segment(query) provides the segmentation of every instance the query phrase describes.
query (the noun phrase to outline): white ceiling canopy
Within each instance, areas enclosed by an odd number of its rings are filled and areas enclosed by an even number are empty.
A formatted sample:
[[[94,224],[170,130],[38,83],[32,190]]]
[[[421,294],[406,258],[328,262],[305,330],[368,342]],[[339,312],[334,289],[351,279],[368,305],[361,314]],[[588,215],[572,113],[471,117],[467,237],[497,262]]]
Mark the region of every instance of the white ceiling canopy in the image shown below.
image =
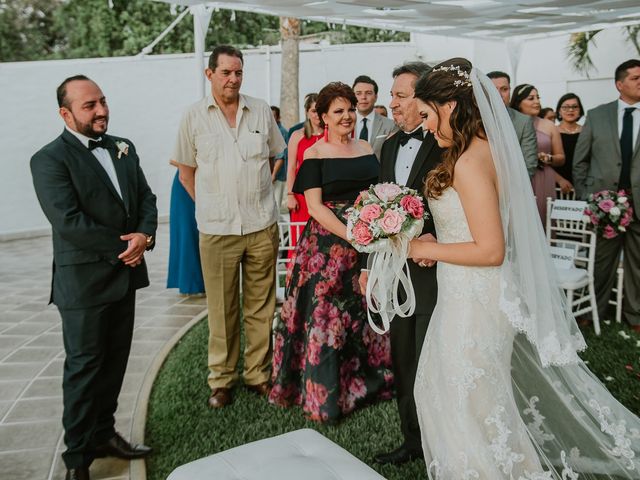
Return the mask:
[[[570,0],[398,0],[241,0],[233,2],[210,2],[198,0],[156,0],[181,5],[205,5],[209,7],[246,11],[332,23],[365,26],[383,29],[441,35],[491,39],[504,39],[508,37],[525,37],[610,28],[636,24],[640,23],[640,2],[636,0],[606,0],[592,1]]]

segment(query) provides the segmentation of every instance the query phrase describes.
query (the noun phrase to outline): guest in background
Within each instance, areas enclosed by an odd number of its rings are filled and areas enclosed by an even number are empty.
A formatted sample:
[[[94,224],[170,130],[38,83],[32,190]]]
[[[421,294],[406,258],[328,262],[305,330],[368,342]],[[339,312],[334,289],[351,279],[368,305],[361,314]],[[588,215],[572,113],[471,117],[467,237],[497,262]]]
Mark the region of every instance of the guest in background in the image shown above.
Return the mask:
[[[174,158],[179,164],[180,180],[196,204],[196,216],[200,237],[200,251],[207,297],[209,336],[208,347],[209,385],[212,391],[207,404],[212,408],[222,408],[232,403],[232,388],[238,383],[241,340],[241,310],[245,336],[243,379],[247,389],[260,395],[268,395],[272,351],[271,332],[276,300],[276,262],[279,238],[277,225],[278,213],[271,180],[270,160],[286,147],[268,103],[240,93],[243,77],[243,54],[233,46],[221,45],[213,48],[205,74],[211,85],[210,94],[188,107],[180,123]],[[242,296],[240,292],[240,272],[242,272]]]
[[[548,120],[554,123],[555,123],[556,118],[556,114],[553,109],[549,107],[546,107],[541,109],[538,115],[539,118],[547,119]]]
[[[640,333],[640,222],[638,218],[640,207],[640,132],[640,59],[631,59],[619,65],[615,72],[615,86],[619,93],[618,99],[589,111],[576,146],[573,165],[573,179],[578,198],[586,199],[589,194],[604,190],[627,190],[634,211],[633,220],[627,227],[627,231],[611,239],[599,237],[597,241],[595,265],[595,288],[600,318],[606,318],[609,300],[615,280],[621,252],[623,252],[624,280],[623,315],[635,331]]]
[[[310,219],[305,198],[303,194],[293,192],[293,187],[296,177],[304,159],[304,152],[322,137],[323,131],[320,120],[316,111],[316,105],[317,93],[306,94],[304,107],[306,120],[301,128],[293,132],[289,140],[288,149],[288,163],[286,179],[287,207],[290,213],[291,222],[306,222]],[[300,230],[296,228],[292,228],[290,242],[291,246],[295,247],[298,235]]]
[[[170,236],[169,257],[167,281],[167,288],[178,288],[180,294],[187,295],[199,295],[205,292],[199,249],[199,234],[195,217],[195,203],[184,188],[179,179],[179,171],[176,171],[172,185],[170,203]],[[170,164],[177,168],[178,164],[175,160],[171,160]]]
[[[281,214],[287,213],[286,194],[287,153],[288,151],[286,147],[281,153],[277,154],[274,158],[274,163],[272,171],[272,180],[274,187],[274,194],[278,208]],[[286,144],[288,141],[288,133],[287,129],[283,127],[281,123],[280,108],[276,106],[271,106],[272,113],[285,142]]]
[[[316,110],[326,130],[326,140],[321,140],[306,150],[305,158],[293,186],[294,191],[305,195],[311,216],[296,247],[296,261],[287,287],[285,300],[275,326],[271,402],[282,406],[301,405],[310,419],[323,422],[334,421],[364,404],[379,399],[391,399],[393,375],[390,370],[389,336],[375,334],[367,322],[366,303],[358,285],[359,267],[358,253],[346,239],[345,212],[354,202],[360,191],[377,182],[379,165],[370,145],[366,141],[351,138],[356,119],[355,110],[357,100],[350,86],[335,81],[324,87],[317,97]]]
[[[547,196],[556,199],[556,174],[553,167],[563,166],[565,159],[561,137],[558,129],[553,122],[538,117],[541,107],[537,89],[532,85],[526,84],[516,86],[511,102],[511,107],[526,115],[533,117],[534,127],[536,131],[538,150],[538,168],[532,179],[532,185],[537,205],[543,225],[546,225]]]
[[[508,113],[513,124],[523,155],[529,176],[532,177],[537,170],[538,160],[538,149],[536,135],[532,118],[519,112],[515,109],[509,107],[511,96],[510,76],[506,73],[501,71],[494,71],[487,74],[496,87],[503,101],[507,108]]]
[[[377,158],[380,159],[380,154],[382,145],[390,133],[394,132],[397,128],[392,120],[382,116],[374,111],[374,105],[377,100],[378,90],[378,85],[373,79],[365,75],[360,75],[354,80],[353,87],[354,92],[358,100],[357,107],[357,116],[355,136],[368,142],[372,147]]]
[[[563,193],[569,193],[574,189],[573,184],[573,177],[572,173],[574,152],[582,126],[578,122],[584,114],[583,106],[578,96],[572,93],[567,93],[559,99],[556,110],[559,122],[558,129],[560,131],[565,158],[564,166],[554,167],[556,171],[556,182]]]
[[[383,105],[375,105],[374,110],[376,111],[375,112],[384,117],[388,117],[388,113],[387,108]]]

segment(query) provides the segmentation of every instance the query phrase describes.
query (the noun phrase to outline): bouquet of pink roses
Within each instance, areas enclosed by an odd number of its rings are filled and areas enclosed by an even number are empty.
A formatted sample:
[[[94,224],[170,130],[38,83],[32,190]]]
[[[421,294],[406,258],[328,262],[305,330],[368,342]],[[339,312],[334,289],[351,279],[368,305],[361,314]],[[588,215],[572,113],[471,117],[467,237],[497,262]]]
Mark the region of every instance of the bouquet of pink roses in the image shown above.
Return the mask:
[[[391,319],[397,315],[403,317],[411,316],[415,308],[415,294],[411,283],[407,260],[410,240],[420,235],[427,215],[425,211],[423,201],[416,190],[392,183],[379,183],[360,193],[353,207],[347,210],[347,238],[358,251],[372,254],[368,257],[369,276],[365,293],[368,309],[368,319],[372,329],[381,334],[388,331]],[[371,318],[370,311],[379,314],[384,328],[379,328]],[[407,297],[403,303],[399,303],[398,292],[401,286]]]
[[[410,240],[421,233],[425,219],[427,218],[422,199],[416,190],[392,183],[382,183],[372,186],[367,190],[360,193],[353,207],[347,211],[347,237],[357,251],[369,253],[389,249],[389,241],[398,240],[402,237]]]
[[[584,212],[584,220],[590,223],[593,230],[604,238],[609,239],[615,238],[619,233],[624,232],[631,222],[633,217],[633,209],[630,204],[628,196],[625,190],[613,191],[603,190],[590,195],[587,207]]]

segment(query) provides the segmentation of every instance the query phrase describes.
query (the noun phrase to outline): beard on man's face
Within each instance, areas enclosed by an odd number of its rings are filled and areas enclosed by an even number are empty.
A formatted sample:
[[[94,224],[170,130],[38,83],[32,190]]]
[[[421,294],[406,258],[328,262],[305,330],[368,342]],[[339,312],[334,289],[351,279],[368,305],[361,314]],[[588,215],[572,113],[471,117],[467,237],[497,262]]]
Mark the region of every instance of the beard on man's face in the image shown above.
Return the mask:
[[[106,133],[109,119],[108,115],[94,116],[90,123],[84,123],[78,119],[75,115],[72,114],[76,126],[76,130],[83,135],[90,138],[97,138]]]

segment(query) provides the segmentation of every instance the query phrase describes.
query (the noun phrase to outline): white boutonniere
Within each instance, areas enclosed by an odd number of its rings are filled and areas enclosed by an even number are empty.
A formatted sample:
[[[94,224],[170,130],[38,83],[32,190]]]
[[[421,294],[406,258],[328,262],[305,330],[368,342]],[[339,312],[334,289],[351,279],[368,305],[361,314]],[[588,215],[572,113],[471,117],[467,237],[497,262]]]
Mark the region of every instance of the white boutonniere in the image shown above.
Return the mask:
[[[129,146],[126,142],[122,141],[116,142],[116,144],[118,149],[117,158],[119,160],[124,153],[125,157],[128,153]]]

